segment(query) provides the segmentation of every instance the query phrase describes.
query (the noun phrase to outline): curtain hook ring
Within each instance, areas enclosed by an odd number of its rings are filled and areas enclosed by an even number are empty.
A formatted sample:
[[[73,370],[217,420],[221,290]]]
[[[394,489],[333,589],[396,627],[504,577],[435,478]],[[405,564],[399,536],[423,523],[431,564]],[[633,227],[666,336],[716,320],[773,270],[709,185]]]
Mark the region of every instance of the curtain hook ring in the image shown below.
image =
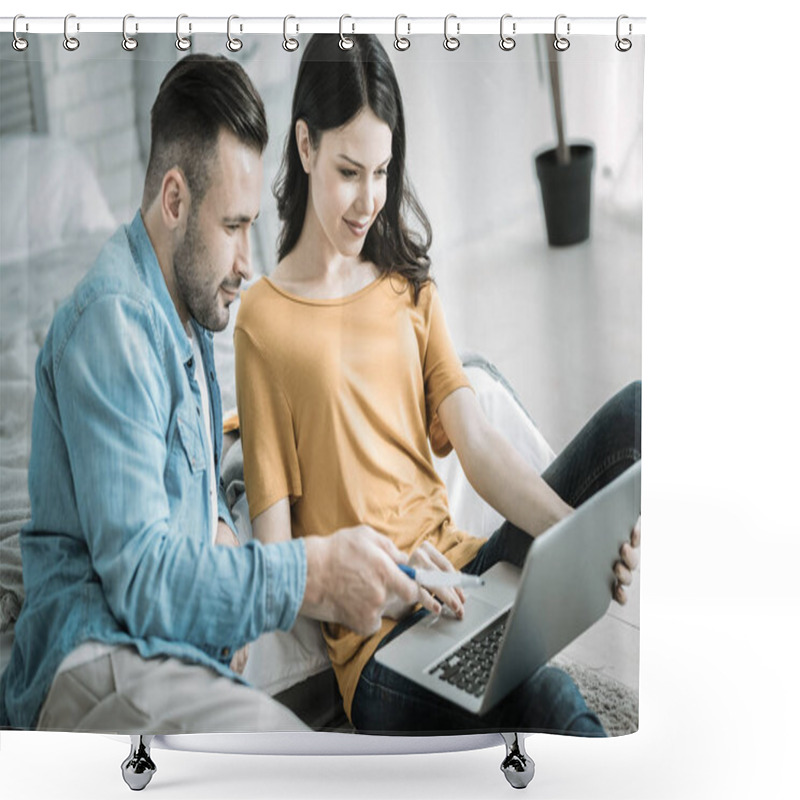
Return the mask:
[[[567,19],[567,16],[563,14],[556,15],[554,26],[554,40],[553,45],[555,49],[561,52],[566,51],[570,46],[570,41],[565,37],[559,35],[558,30],[558,24],[560,19]],[[570,35],[570,24],[568,21],[567,26],[567,35]]]
[[[288,22],[297,18],[291,15],[288,15],[284,18],[283,33],[284,40],[282,44],[283,49],[288,52],[293,52],[299,48],[299,41],[296,39],[288,36]],[[299,25],[296,29],[299,30]]]
[[[23,15],[19,14],[14,17],[12,26],[13,36],[12,47],[18,52],[22,52],[26,50],[29,44],[28,40],[20,37],[17,31],[17,26],[18,20],[27,18]]]
[[[623,52],[629,51],[632,47],[632,43],[630,39],[621,37],[621,21],[630,18],[626,15],[621,15],[617,18],[616,27],[616,39],[615,46],[618,51]],[[628,35],[632,35],[632,26],[630,22],[628,24]]]
[[[188,18],[188,14],[179,14],[176,19],[176,38],[175,47],[181,51],[187,51],[191,46],[191,41],[189,38],[182,36],[180,29],[181,20]],[[189,27],[191,32],[191,24]]]
[[[76,14],[66,14],[64,22],[64,36],[63,47],[70,52],[77,50],[80,45],[80,43],[78,39],[69,35],[68,28],[69,20],[76,18]],[[76,29],[79,30],[79,24],[76,23]]]
[[[505,14],[501,17],[500,24],[500,40],[499,45],[501,49],[507,52],[513,50],[516,45],[516,41],[513,37],[516,32],[516,22],[512,23],[512,36],[505,35],[504,28],[505,20],[513,18],[511,14]]]
[[[399,21],[402,19],[408,19],[406,15],[400,14],[395,19],[395,36],[394,47],[399,51],[403,51],[408,50],[411,45],[410,39],[399,36]],[[407,34],[410,34],[410,23],[407,23]]]
[[[354,45],[354,41],[350,38],[345,36],[343,32],[343,24],[345,19],[352,19],[351,15],[345,14],[340,17],[339,24],[339,34],[340,38],[339,45],[340,49],[345,50],[350,50]],[[355,29],[355,26],[353,23],[352,27],[353,33]]]
[[[233,37],[231,33],[231,25],[232,21],[240,18],[234,14],[228,17],[227,28],[227,38],[226,47],[231,52],[237,52],[242,49],[243,43],[241,39]],[[240,30],[241,32],[241,25]]]
[[[460,39],[457,37],[460,32],[460,22],[456,22],[456,36],[450,36],[448,30],[450,19],[457,19],[457,15],[453,14],[449,14],[445,17],[444,24],[444,39],[443,44],[444,48],[451,52],[457,50],[460,46]]]
[[[129,52],[130,52],[136,49],[138,45],[138,40],[135,38],[128,35],[127,30],[127,23],[129,19],[135,19],[134,15],[130,14],[126,14],[123,18],[122,27],[122,40],[121,44],[122,48]]]

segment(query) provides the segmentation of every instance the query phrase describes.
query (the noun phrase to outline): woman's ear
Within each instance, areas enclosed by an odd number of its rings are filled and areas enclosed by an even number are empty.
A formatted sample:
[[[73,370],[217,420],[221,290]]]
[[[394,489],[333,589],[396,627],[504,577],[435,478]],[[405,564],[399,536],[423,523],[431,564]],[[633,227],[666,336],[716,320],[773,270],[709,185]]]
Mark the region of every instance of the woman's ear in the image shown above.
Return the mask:
[[[308,175],[311,165],[311,144],[309,130],[306,120],[298,119],[295,126],[295,135],[298,152],[304,170]]]

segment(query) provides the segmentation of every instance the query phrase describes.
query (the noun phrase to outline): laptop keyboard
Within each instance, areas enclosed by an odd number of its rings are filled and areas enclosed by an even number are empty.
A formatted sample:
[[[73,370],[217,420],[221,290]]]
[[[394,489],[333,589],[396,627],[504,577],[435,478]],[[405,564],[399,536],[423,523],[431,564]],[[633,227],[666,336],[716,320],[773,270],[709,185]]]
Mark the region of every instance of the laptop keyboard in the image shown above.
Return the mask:
[[[504,633],[509,612],[506,613],[480,631],[456,651],[430,670],[430,674],[435,675],[440,679],[477,697],[481,697],[485,691],[486,685]]]

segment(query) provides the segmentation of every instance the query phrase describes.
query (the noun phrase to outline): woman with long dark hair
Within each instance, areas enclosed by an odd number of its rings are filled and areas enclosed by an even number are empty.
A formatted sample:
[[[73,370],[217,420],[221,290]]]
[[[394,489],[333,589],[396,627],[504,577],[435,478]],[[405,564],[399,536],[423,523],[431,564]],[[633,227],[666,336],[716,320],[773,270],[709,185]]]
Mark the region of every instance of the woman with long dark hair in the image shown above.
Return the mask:
[[[255,538],[265,543],[294,536],[321,535],[364,523],[391,539],[413,566],[480,573],[501,559],[521,565],[531,541],[639,457],[637,384],[611,400],[541,478],[487,422],[451,343],[430,269],[431,228],[405,176],[405,122],[400,91],[390,60],[375,36],[354,36],[351,50],[341,50],[338,36],[314,35],[306,45],[294,92],[291,127],[276,191],[282,227],[277,268],[244,293],[235,331],[238,406],[244,455],[244,475]],[[390,608],[376,634],[365,638],[341,626],[325,625],[323,629],[348,716],[358,729],[389,732],[421,730],[552,730],[603,736],[604,730],[566,673],[543,668],[484,717],[476,718],[376,664],[374,651],[416,617],[408,609]],[[509,520],[487,541],[457,529],[450,517],[445,488],[434,469],[430,450],[442,456],[454,448],[475,490]],[[638,531],[621,550],[616,595],[621,602],[637,561]],[[461,617],[465,595],[454,589],[437,591],[438,599]]]

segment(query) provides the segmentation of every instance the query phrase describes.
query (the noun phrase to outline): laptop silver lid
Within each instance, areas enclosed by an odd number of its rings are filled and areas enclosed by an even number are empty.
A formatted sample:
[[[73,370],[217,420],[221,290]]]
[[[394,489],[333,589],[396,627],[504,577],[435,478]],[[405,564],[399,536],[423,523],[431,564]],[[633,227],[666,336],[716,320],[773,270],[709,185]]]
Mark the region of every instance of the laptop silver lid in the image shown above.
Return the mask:
[[[611,601],[615,579],[613,570],[621,545],[628,540],[632,529],[641,513],[641,462],[640,460],[583,504],[572,514],[535,539],[527,555],[518,592],[481,706],[482,711],[488,709],[576,638],[604,615]]]

